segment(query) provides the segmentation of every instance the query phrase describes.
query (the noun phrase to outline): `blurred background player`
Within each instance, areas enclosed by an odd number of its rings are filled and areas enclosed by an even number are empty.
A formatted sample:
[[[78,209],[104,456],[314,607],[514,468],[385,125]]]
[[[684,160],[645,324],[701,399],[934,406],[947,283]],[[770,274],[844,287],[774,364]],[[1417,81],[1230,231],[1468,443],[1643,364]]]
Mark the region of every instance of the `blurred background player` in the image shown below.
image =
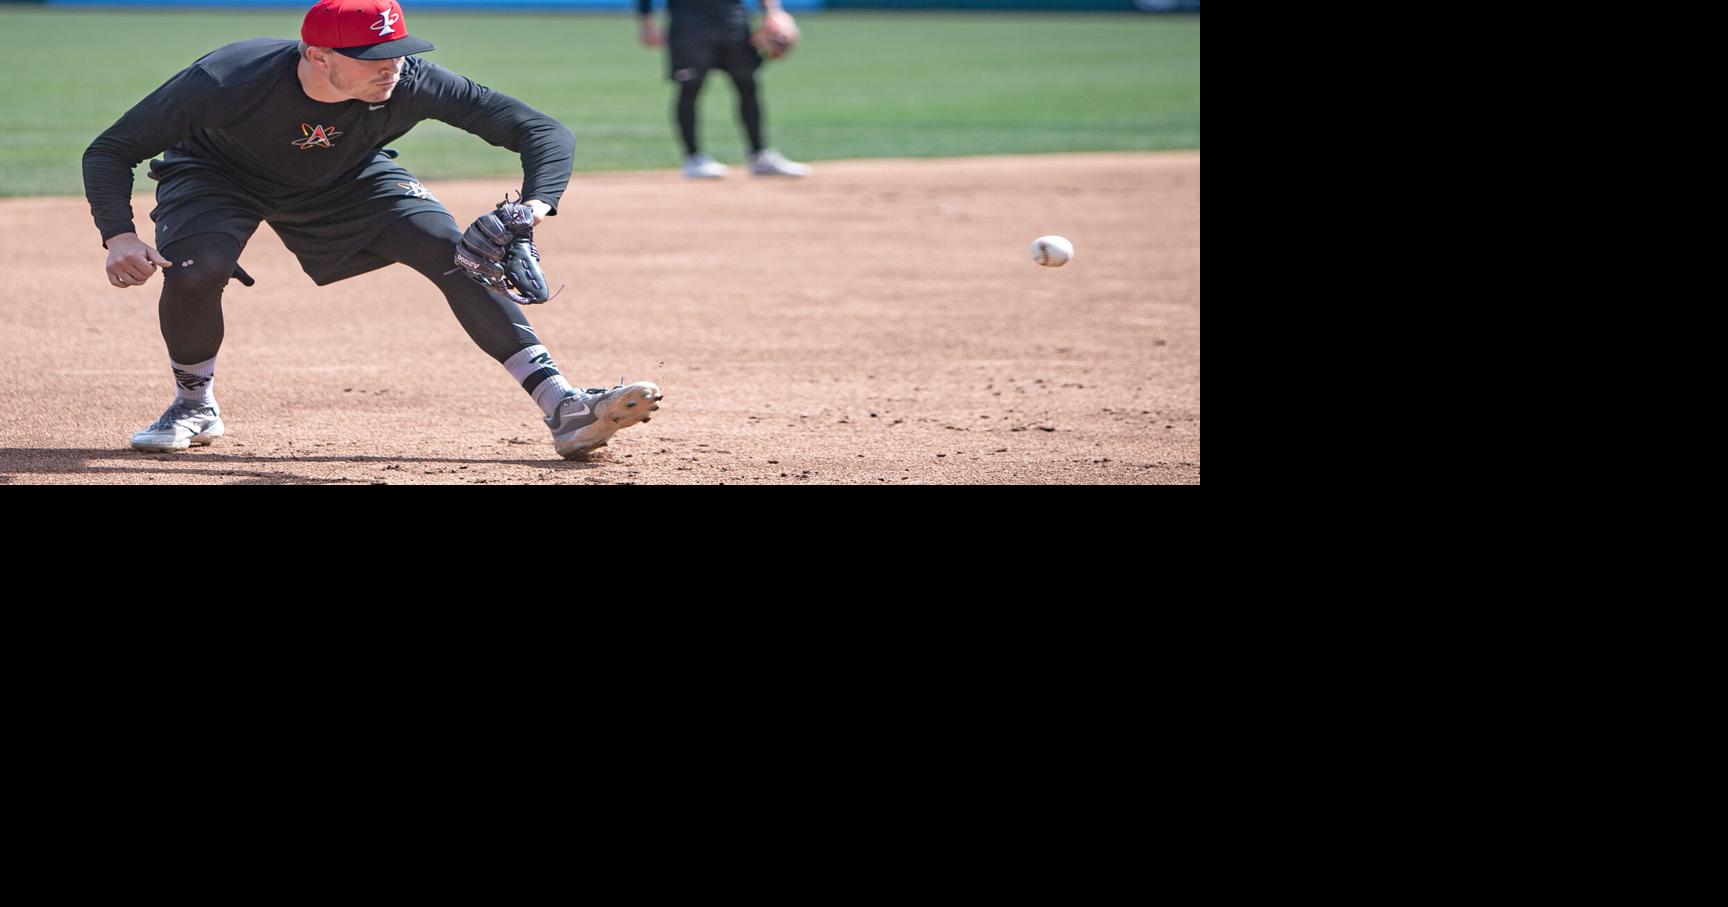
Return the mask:
[[[717,68],[727,73],[734,85],[738,104],[738,118],[748,145],[747,159],[752,175],[805,177],[812,171],[808,166],[787,160],[765,143],[759,85],[754,77],[764,58],[751,41],[748,16],[741,0],[667,0],[668,26],[664,36],[652,17],[653,0],[637,0],[642,44],[651,48],[667,46],[671,79],[679,85],[674,107],[676,121],[685,152],[684,176],[695,179],[718,179],[731,169],[701,151],[697,127],[697,100],[709,69]],[[782,24],[791,29],[791,17],[781,9],[779,0],[761,0],[765,30],[772,32]]]

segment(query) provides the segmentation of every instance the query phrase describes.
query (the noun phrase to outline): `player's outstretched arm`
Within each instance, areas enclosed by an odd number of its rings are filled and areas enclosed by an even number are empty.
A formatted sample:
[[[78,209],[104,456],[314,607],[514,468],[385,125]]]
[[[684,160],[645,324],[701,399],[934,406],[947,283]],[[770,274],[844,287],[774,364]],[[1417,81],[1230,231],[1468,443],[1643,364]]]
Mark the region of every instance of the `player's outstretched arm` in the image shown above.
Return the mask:
[[[521,155],[524,177],[520,190],[524,198],[540,200],[549,206],[549,214],[554,214],[573,173],[575,138],[571,130],[553,118],[512,97],[486,87],[427,61],[414,63],[416,116],[436,119],[473,134],[494,145],[513,151]]]

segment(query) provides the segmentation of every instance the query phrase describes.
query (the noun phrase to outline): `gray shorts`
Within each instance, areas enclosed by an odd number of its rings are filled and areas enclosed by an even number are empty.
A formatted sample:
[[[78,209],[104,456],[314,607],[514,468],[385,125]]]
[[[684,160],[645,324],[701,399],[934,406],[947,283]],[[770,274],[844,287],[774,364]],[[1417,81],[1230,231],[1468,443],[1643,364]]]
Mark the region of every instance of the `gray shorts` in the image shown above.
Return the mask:
[[[393,264],[391,260],[365,250],[395,220],[425,211],[449,212],[407,171],[382,154],[349,181],[289,203],[265,200],[224,171],[185,163],[150,174],[161,181],[157,189],[157,206],[150,215],[156,226],[156,246],[160,250],[187,236],[215,232],[233,237],[243,249],[261,222],[268,222],[317,285],[325,285]]]
[[[712,68],[740,75],[751,74],[762,65],[763,57],[749,41],[748,31],[743,27],[704,26],[680,29],[675,25],[667,37],[670,78],[678,82],[701,81]]]

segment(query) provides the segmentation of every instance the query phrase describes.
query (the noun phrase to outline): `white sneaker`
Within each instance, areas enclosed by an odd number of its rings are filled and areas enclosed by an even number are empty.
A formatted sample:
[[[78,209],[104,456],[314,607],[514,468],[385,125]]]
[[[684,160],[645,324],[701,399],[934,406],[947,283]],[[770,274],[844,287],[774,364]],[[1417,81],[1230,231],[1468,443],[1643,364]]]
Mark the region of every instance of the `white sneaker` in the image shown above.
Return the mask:
[[[224,434],[225,428],[215,404],[204,405],[176,400],[156,422],[134,434],[131,439],[131,447],[137,450],[158,452],[184,450],[193,445],[208,445]]]
[[[809,166],[787,160],[780,153],[773,149],[766,149],[751,156],[750,167],[752,174],[760,176],[784,176],[801,177],[809,175],[812,171]]]
[[[686,156],[683,166],[684,177],[692,179],[717,179],[726,175],[730,168],[716,161],[704,152]]]

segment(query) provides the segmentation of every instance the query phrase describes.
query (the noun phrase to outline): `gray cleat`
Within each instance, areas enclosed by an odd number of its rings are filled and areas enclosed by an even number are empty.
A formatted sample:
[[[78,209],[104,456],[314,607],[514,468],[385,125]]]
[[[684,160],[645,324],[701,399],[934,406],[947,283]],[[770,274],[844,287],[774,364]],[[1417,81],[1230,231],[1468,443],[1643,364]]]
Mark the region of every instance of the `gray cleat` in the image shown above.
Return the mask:
[[[662,394],[657,385],[644,381],[614,387],[610,389],[592,388],[572,393],[561,401],[555,415],[544,420],[552,433],[557,453],[567,459],[575,459],[605,445],[612,435],[623,428],[648,421],[652,412],[658,409]]]

